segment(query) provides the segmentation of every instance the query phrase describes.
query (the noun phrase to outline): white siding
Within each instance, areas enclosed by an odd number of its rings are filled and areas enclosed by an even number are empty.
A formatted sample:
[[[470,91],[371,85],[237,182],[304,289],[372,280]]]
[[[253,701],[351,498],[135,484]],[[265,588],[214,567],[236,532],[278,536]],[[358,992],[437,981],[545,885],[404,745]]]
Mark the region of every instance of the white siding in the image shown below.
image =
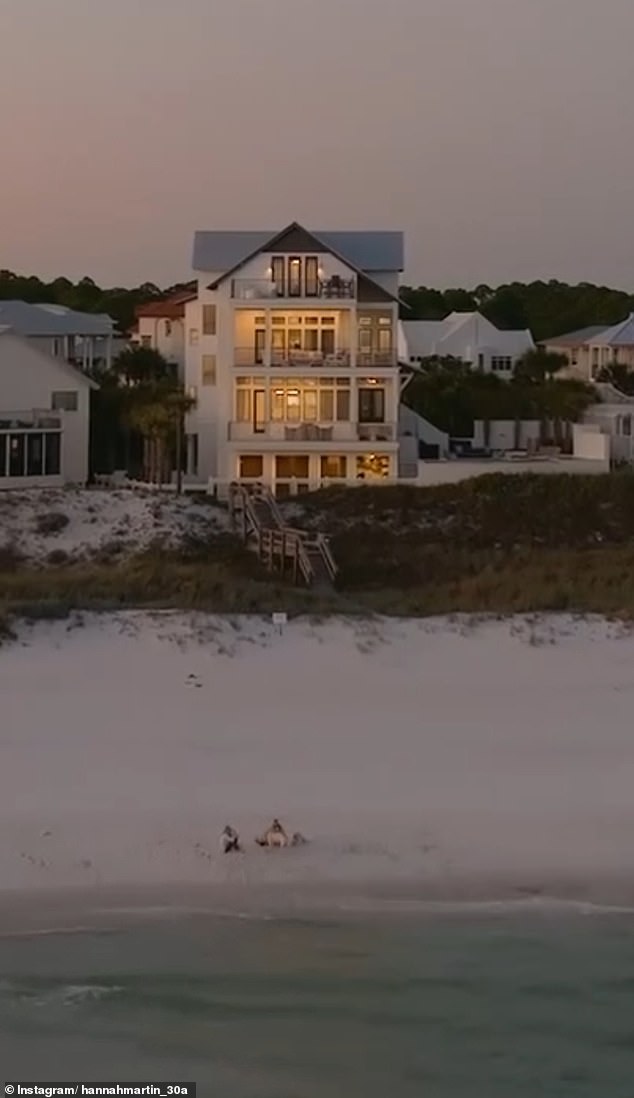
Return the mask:
[[[61,480],[65,483],[85,483],[88,477],[90,401],[90,383],[82,374],[39,350],[29,341],[9,332],[0,333],[0,416],[10,413],[51,410],[53,392],[77,392],[77,410],[60,413],[63,425],[61,471]],[[42,483],[52,483],[48,477]],[[20,484],[25,486],[27,482],[21,479]]]

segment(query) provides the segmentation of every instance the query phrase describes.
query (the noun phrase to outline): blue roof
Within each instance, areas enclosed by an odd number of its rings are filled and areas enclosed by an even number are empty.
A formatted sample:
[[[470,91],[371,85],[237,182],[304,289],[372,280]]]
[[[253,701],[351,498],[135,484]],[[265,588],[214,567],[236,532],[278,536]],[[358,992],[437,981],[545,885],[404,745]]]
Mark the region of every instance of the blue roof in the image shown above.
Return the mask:
[[[355,267],[365,272],[402,271],[404,267],[404,242],[403,233],[398,231],[332,231],[308,230],[328,248],[337,253]],[[220,274],[232,270],[252,255],[265,248],[268,243],[280,234],[280,230],[258,231],[224,231],[199,231],[195,233],[194,243],[193,266],[195,270]]]

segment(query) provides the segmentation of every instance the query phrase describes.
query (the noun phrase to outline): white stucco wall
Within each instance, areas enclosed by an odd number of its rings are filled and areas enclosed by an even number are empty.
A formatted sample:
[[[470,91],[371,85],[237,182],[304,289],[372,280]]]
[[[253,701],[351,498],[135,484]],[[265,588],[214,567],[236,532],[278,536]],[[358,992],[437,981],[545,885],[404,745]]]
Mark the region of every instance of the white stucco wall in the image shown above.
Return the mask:
[[[480,461],[458,460],[420,462],[417,483],[421,485],[436,485],[454,483],[480,476],[498,473],[513,475],[525,473],[544,475],[553,474],[578,474],[582,475],[608,473],[610,468],[609,458],[584,459],[571,457],[558,459],[530,460],[523,461],[519,460],[486,460]]]
[[[179,376],[182,376],[185,359],[185,325],[183,320],[179,319],[169,320],[163,317],[138,317],[138,331],[134,338],[133,342],[138,345],[145,345],[149,339],[149,346],[164,356],[168,361],[176,364],[179,369]],[[166,325],[166,320],[169,324],[170,328],[169,335]]]
[[[63,428],[61,452],[61,482],[66,483],[86,483],[88,476],[90,403],[90,384],[82,374],[39,350],[32,342],[8,332],[0,333],[0,413],[43,411],[51,409],[53,391],[77,392],[78,411],[59,413]],[[18,483],[23,487],[27,485],[26,479],[21,478]],[[43,478],[43,483],[50,484],[52,478]],[[5,480],[4,488],[12,486]]]
[[[489,424],[489,434],[488,447],[493,450],[499,450],[528,449],[532,443],[538,443],[540,438],[540,423],[536,420],[524,420],[519,423],[519,439],[516,447],[516,426],[514,420],[492,420]],[[483,448],[487,445],[484,421],[479,420],[474,423],[473,445],[477,448]]]

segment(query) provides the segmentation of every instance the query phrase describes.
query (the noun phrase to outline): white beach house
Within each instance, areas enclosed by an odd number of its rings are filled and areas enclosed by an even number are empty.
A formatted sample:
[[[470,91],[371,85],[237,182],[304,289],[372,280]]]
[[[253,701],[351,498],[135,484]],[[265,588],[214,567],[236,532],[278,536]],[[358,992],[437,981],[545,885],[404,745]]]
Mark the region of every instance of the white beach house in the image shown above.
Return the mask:
[[[300,491],[318,487],[325,481],[390,478],[398,475],[398,421],[400,386],[397,348],[399,276],[403,269],[403,235],[399,232],[312,232],[294,222],[281,231],[212,231],[195,233],[193,265],[199,279],[196,297],[185,305],[185,384],[197,403],[186,422],[188,475],[201,479],[263,481],[282,496],[294,486]]]
[[[592,326],[543,341],[545,347],[549,350],[565,355],[568,361],[568,367],[562,371],[562,376],[575,377],[588,382],[594,381],[598,376],[602,367],[617,363],[634,371],[634,314],[630,314],[623,322],[612,326],[598,325]]]
[[[173,293],[160,301],[151,301],[137,307],[135,311],[136,320],[129,341],[136,347],[150,348],[159,352],[165,359],[176,367],[180,378],[184,377],[186,339],[185,338],[185,318],[186,304],[196,299],[196,288]]]
[[[429,357],[453,357],[487,373],[494,373],[503,378],[511,378],[516,363],[521,356],[535,347],[530,330],[500,330],[478,312],[454,312],[442,320],[403,321],[403,329],[406,342],[409,364],[414,365]]]
[[[18,334],[30,340],[43,351],[89,373],[96,368],[106,369],[111,365],[115,335],[115,326],[111,318],[105,315],[79,312],[57,304],[37,304],[16,300],[0,300],[0,326],[9,327]]]
[[[6,326],[0,328],[0,489],[82,484],[88,480],[90,404],[90,390],[96,386],[85,374],[60,357],[55,357],[38,345],[38,341],[27,339]]]

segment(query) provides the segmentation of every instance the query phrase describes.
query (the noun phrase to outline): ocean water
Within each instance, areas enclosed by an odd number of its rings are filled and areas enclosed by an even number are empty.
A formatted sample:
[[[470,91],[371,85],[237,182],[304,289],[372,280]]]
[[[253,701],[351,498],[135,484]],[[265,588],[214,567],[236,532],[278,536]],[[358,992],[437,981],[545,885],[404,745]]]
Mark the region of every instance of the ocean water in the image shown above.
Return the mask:
[[[197,916],[115,931],[0,939],[0,1059],[2,1078],[179,1079],[197,1081],[199,1094],[227,1098],[532,1098],[634,1098],[634,915],[559,913],[486,916],[425,915],[394,919],[378,918],[246,920]]]

